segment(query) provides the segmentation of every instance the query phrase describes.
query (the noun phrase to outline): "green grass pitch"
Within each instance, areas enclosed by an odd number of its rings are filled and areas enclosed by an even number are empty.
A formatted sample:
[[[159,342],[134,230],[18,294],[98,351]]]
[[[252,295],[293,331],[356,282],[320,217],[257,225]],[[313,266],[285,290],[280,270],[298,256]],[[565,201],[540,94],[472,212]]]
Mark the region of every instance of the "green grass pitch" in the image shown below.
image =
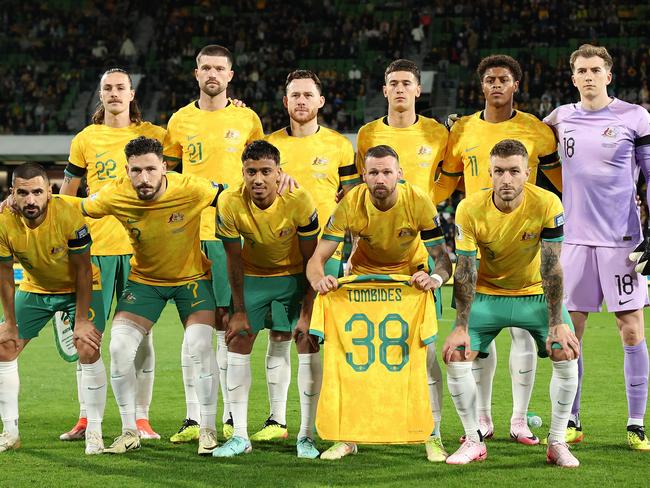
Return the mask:
[[[73,425],[78,413],[74,375],[75,367],[60,360],[56,352],[50,326],[28,346],[18,362],[21,379],[20,405],[22,449],[0,455],[0,487],[105,487],[294,486],[468,486],[479,484],[483,486],[609,486],[620,484],[644,485],[650,473],[650,454],[627,450],[625,429],[627,414],[623,376],[623,354],[612,313],[592,314],[585,341],[585,379],[583,387],[583,423],[587,437],[574,451],[583,465],[577,470],[563,470],[545,465],[544,449],[539,446],[528,447],[510,442],[508,434],[511,399],[508,365],[509,335],[503,332],[497,341],[499,360],[494,386],[493,407],[495,438],[489,442],[487,461],[463,467],[427,463],[423,446],[360,446],[359,454],[336,462],[300,460],[295,457],[295,437],[299,424],[299,406],[295,382],[296,356],[292,359],[294,378],[290,389],[288,407],[289,440],[278,444],[256,444],[251,454],[230,461],[196,456],[196,445],[173,445],[166,440],[178,429],[185,413],[179,356],[182,332],[174,307],[169,305],[154,330],[156,353],[156,379],[150,416],[152,425],[164,438],[159,441],[144,441],[142,449],[124,456],[84,456],[82,442],[60,442],[58,436]],[[253,353],[253,382],[249,411],[249,432],[253,433],[266,418],[268,406],[264,374],[266,335],[262,333]],[[545,425],[536,432],[541,436],[546,434],[550,418],[548,387],[551,368],[549,360],[540,360],[531,409],[543,418]],[[457,448],[462,429],[445,385],[442,431],[446,448],[452,452]],[[105,441],[108,445],[119,432],[119,416],[113,396],[109,390],[104,426]],[[452,311],[447,309],[440,326],[438,352],[451,324]],[[108,333],[103,346],[108,369]],[[445,303],[449,303],[450,287],[445,287]],[[328,444],[319,441],[322,450]]]

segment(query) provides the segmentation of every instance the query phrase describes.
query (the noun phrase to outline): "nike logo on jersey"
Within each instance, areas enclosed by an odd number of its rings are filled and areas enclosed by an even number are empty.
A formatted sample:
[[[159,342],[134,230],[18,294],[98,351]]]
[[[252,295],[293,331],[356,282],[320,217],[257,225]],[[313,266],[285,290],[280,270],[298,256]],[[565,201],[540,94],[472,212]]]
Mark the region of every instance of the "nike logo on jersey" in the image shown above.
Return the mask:
[[[96,158],[99,158],[104,155],[108,153],[108,151],[105,151],[101,153],[96,153]]]
[[[623,301],[619,300],[619,305],[623,305],[632,301],[634,299],[628,299],[630,300]]]
[[[479,147],[479,145],[475,145],[477,146],[473,146],[469,148],[465,149],[465,152],[469,152]]]
[[[187,138],[188,141],[190,141],[198,136],[199,135],[188,135]]]
[[[191,305],[192,308],[206,301],[207,300],[202,300],[194,302]]]
[[[570,133],[575,131],[577,129],[565,129],[564,132],[564,134]]]

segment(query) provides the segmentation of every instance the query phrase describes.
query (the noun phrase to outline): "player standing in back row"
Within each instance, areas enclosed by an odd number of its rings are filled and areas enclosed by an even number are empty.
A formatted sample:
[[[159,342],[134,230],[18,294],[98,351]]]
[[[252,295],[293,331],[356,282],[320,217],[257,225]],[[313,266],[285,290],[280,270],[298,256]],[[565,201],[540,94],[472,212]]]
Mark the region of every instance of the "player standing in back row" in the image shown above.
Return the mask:
[[[143,136],[156,139],[162,143],[165,135],[165,130],[148,122],[144,122],[137,104],[131,78],[128,72],[117,67],[106,71],[101,77],[99,94],[100,104],[92,118],[92,123],[73,138],[70,149],[69,159],[60,193],[76,196],[82,177],[86,176],[90,192],[94,193],[117,178],[126,176],[124,147],[130,140]],[[93,239],[91,250],[92,260],[101,273],[105,320],[109,319],[114,295],[119,299],[125,286],[130,269],[129,260],[133,251],[126,231],[112,215],[99,219],[86,219]],[[141,342],[136,359],[137,397],[136,425],[142,439],[161,439],[149,424],[149,409],[153,391],[155,360],[152,331]],[[85,402],[80,380],[81,366],[78,362],[77,375],[78,394],[80,405],[80,418],[73,428],[60,436],[61,440],[83,439],[87,423]]]
[[[240,157],[247,144],[264,136],[260,119],[251,109],[235,106],[227,97],[227,88],[234,75],[232,54],[227,48],[217,45],[208,45],[201,49],[196,58],[197,67],[194,72],[200,91],[199,98],[174,113],[170,119],[164,145],[164,157],[170,168],[182,162],[182,173],[197,175],[232,186],[242,182]],[[201,248],[212,263],[212,284],[218,309],[217,332],[217,360],[224,407],[222,418],[224,437],[231,437],[233,428],[228,405],[226,383],[227,359],[227,348],[225,342],[225,323],[231,300],[231,294],[226,271],[226,258],[223,243],[215,237],[215,208],[207,208],[201,216]],[[183,342],[181,359],[187,408],[186,418],[178,433],[172,436],[171,442],[188,442],[199,438],[199,428],[197,422],[199,414],[199,405],[193,381],[192,362],[187,350],[187,344]]]
[[[627,257],[643,239],[638,207],[635,200],[638,175],[641,169],[647,181],[650,174],[650,114],[640,106],[609,97],[607,87],[611,81],[613,60],[605,48],[586,44],[571,54],[570,61],[573,82],[580,94],[580,102],[557,107],[544,121],[555,130],[563,156],[563,201],[566,215],[565,236],[562,252],[562,262],[565,274],[565,303],[571,314],[578,338],[582,340],[589,312],[599,312],[604,298],[609,312],[614,312],[624,349],[624,374],[628,406],[627,437],[630,449],[650,451],[650,444],[643,429],[648,393],[648,352],[644,335],[643,308],[648,305],[648,287],[646,278],[635,271],[635,263]],[[578,387],[567,431],[567,442],[579,442],[583,437],[579,416],[581,391]]]
[[[357,137],[357,168],[360,175],[364,172],[366,152],[372,147],[380,145],[387,145],[393,148],[398,154],[405,181],[432,195],[436,168],[443,158],[447,144],[448,133],[445,127],[433,119],[416,114],[416,99],[421,95],[420,70],[414,62],[404,59],[398,59],[389,64],[385,71],[383,92],[388,104],[388,115],[362,126]],[[441,441],[440,430],[442,399],[442,373],[436,358],[435,341],[428,346],[427,359],[427,371],[432,412],[435,427],[431,437],[426,445],[428,459],[433,462],[443,462],[447,454]],[[441,315],[442,303],[440,290],[434,290],[438,319]],[[429,266],[433,269],[434,263],[430,261]]]

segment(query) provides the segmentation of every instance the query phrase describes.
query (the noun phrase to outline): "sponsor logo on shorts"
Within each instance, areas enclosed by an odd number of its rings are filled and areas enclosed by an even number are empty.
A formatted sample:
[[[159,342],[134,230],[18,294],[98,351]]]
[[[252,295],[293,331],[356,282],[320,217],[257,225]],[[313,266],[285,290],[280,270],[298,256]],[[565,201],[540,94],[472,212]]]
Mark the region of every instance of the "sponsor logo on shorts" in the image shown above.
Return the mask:
[[[87,236],[89,233],[89,231],[87,225],[84,225],[84,226],[75,232],[77,239],[80,239]]]
[[[522,235],[521,239],[522,241],[535,239],[539,236],[538,235],[537,233],[528,232],[524,232]]]
[[[184,220],[184,214],[179,212],[175,212],[177,213],[172,213],[168,221],[168,223],[170,223],[179,222]]]
[[[565,214],[561,213],[556,216],[555,215],[554,222],[556,227],[558,227],[562,225],[564,225],[565,221],[564,215]]]
[[[121,299],[125,301],[126,302],[131,304],[136,302],[136,296],[129,292],[124,292]]]

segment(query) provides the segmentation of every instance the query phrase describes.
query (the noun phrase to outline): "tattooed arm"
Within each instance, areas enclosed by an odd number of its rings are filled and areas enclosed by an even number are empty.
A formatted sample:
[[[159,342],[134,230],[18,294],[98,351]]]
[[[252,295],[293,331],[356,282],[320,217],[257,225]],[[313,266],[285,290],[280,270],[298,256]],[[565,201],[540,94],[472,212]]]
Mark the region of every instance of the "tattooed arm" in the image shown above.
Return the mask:
[[[468,329],[468,319],[471,306],[475,293],[477,277],[476,259],[475,255],[470,256],[459,254],[454,275],[454,295],[456,302],[456,307],[457,315],[455,328],[447,338],[442,350],[443,357],[446,363],[457,360],[453,359],[456,351],[461,350],[465,360],[471,360],[476,353],[472,353],[470,349],[470,339]]]
[[[476,257],[474,256],[458,255],[458,259],[454,276],[454,296],[456,303],[457,316],[456,321],[456,327],[462,327],[467,331],[470,308],[475,294],[477,278]]]
[[[580,349],[579,342],[569,326],[563,321],[562,312],[563,290],[563,274],[560,261],[561,242],[548,241],[542,240],[541,249],[541,269],[542,285],[547,303],[549,331],[546,346],[548,354],[553,356],[552,343],[560,344],[568,360],[578,358]]]

